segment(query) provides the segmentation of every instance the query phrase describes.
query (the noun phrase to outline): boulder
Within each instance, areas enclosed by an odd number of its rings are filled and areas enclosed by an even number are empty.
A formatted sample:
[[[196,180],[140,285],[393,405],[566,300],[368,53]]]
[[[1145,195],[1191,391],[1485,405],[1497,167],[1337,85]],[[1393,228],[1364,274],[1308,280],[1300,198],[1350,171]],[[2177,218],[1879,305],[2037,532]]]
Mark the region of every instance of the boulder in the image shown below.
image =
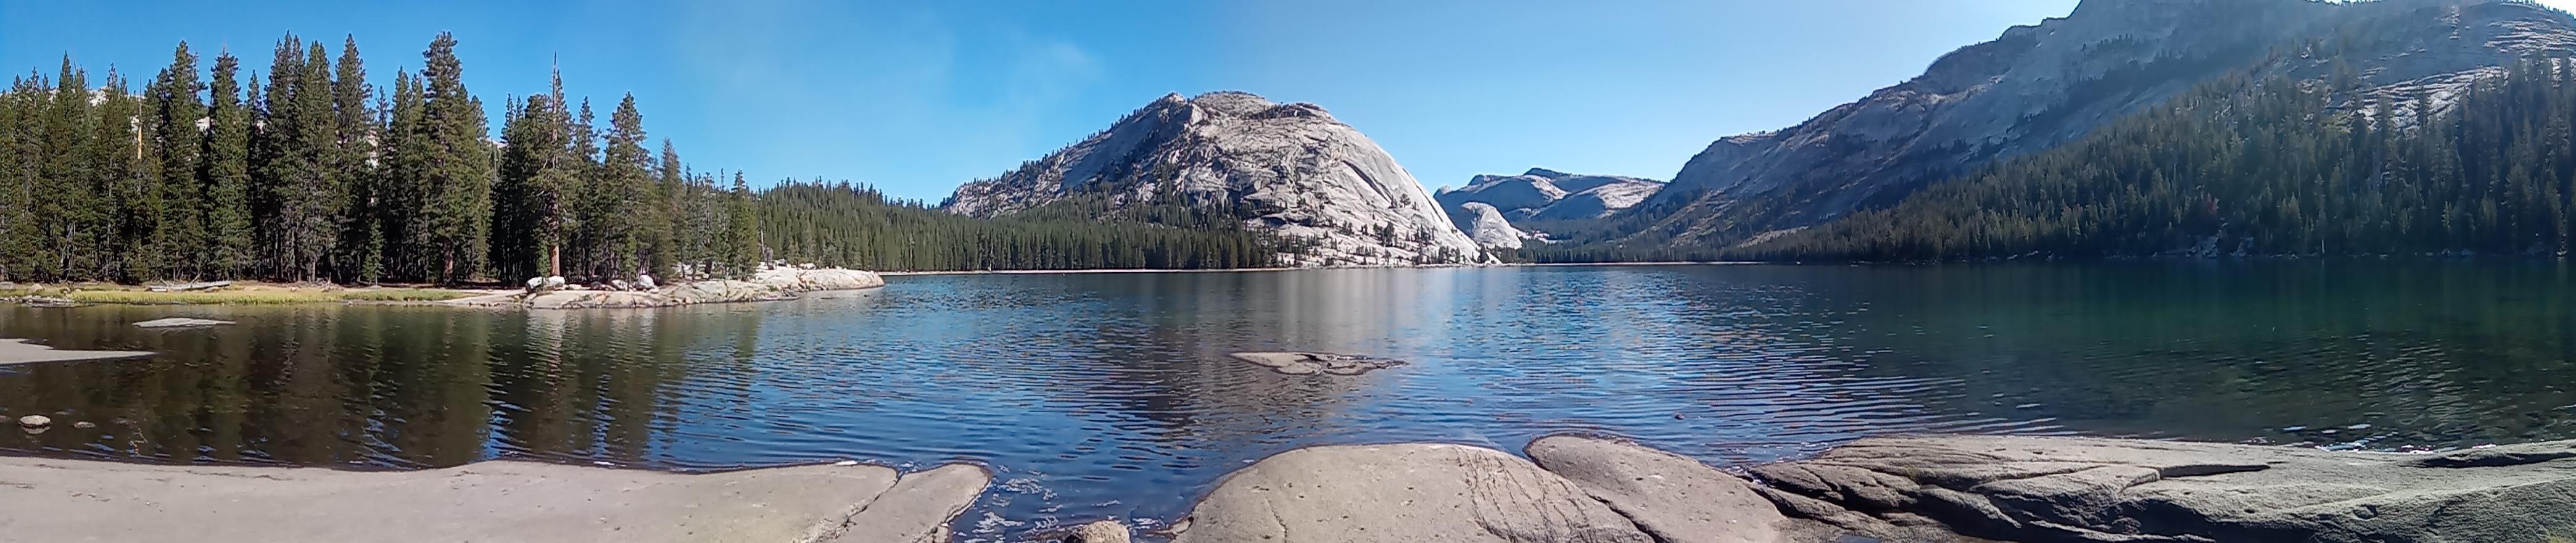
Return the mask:
[[[1634,524],[1565,479],[1509,454],[1485,448],[1445,444],[1393,444],[1385,445],[1312,447],[1277,454],[1227,476],[1175,526],[1175,543],[1345,543],[1438,541],[1462,543],[1653,543]]]
[[[1663,543],[1769,543],[1789,540],[1792,532],[1827,532],[1819,526],[1795,525],[1745,479],[1671,453],[1608,439],[1563,435],[1537,439],[1527,449],[1528,456],[1544,469],[1570,480],[1587,494],[1634,521],[1637,526]]]
[[[43,428],[51,425],[52,421],[49,417],[42,415],[28,415],[18,418],[17,423],[24,428]]]
[[[237,322],[206,319],[173,317],[139,322],[134,323],[134,326],[145,328],[168,328],[212,326],[237,324]]]
[[[2266,446],[2058,437],[1952,436],[1864,439],[1811,459],[1754,467],[1750,472],[1771,486],[1765,493],[1794,516],[1813,518],[1865,534],[1884,534],[1929,520],[1968,536],[2012,541],[2099,542],[2305,541],[2322,543],[2539,541],[2576,536],[2576,532],[2576,441],[2543,442],[2434,455],[2346,452]]]

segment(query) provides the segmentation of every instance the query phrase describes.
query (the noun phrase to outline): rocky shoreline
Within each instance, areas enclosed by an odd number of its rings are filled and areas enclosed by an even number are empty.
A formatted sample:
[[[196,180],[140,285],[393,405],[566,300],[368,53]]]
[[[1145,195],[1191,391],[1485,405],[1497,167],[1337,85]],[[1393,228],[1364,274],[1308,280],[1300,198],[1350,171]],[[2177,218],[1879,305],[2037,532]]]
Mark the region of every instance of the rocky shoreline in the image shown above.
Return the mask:
[[[1273,455],[1226,476],[1183,517],[1155,534],[1178,543],[1467,542],[1683,543],[1928,542],[2557,542],[2576,535],[2576,440],[2429,454],[2334,452],[2286,447],[2067,437],[1953,436],[1869,438],[1808,458],[1731,471],[1612,438],[1559,434],[1535,440],[1522,455],[1469,445],[1418,443],[1310,447]],[[904,543],[948,541],[947,528],[991,483],[988,469],[954,463],[912,473],[850,462],[697,475],[506,461],[410,472],[364,472],[298,468],[139,465],[104,461],[0,457],[0,540],[389,541],[732,541]],[[1109,522],[1047,532],[1032,541],[1124,542],[1126,527]]]
[[[545,309],[653,308],[704,304],[787,300],[798,298],[801,293],[832,290],[857,290],[883,287],[885,283],[880,275],[872,272],[839,268],[806,268],[779,266],[763,268],[748,281],[722,279],[695,281],[646,290],[601,290],[553,289],[496,294],[438,302],[451,306]]]

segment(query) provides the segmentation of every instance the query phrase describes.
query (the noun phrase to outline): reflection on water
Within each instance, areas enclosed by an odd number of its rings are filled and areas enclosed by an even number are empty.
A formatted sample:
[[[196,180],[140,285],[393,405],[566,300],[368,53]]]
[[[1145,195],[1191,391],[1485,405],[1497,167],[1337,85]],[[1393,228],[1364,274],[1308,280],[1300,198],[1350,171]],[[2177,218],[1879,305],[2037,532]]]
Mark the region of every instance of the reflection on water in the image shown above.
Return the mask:
[[[1822,267],[1739,266],[1356,270],[1243,273],[893,277],[889,288],[788,302],[630,311],[526,312],[387,307],[0,309],[0,337],[36,337],[65,348],[155,350],[153,359],[0,366],[0,415],[46,413],[65,423],[40,436],[0,431],[0,452],[142,460],[421,468],[506,456],[665,469],[704,469],[852,458],[907,466],[970,458],[996,467],[997,486],[958,527],[970,539],[992,540],[1045,524],[1101,517],[1173,518],[1223,473],[1271,453],[1311,444],[1436,440],[1516,449],[1544,432],[1608,431],[1723,465],[1803,455],[1869,433],[1938,431],[2129,435],[2391,449],[2576,437],[2576,318],[2564,303],[2576,284],[2559,263],[2334,263]],[[1285,376],[1226,357],[1233,351],[1359,352],[1413,362],[1359,377]],[[213,329],[148,331],[126,324],[165,316],[205,316],[242,322]]]

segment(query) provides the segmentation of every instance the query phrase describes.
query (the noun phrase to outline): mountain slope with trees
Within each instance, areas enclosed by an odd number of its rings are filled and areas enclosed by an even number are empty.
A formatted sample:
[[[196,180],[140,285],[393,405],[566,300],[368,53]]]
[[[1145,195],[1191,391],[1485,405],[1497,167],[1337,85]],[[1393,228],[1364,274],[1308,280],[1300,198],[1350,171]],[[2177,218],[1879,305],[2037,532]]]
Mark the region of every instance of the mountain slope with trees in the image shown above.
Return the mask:
[[[1921,76],[1881,90],[1788,129],[1722,138],[1691,159],[1663,192],[1627,212],[1577,228],[1550,231],[1577,244],[1557,244],[1523,256],[1544,261],[1719,258],[1732,246],[1859,213],[1885,209],[1949,180],[1972,177],[1995,162],[2055,149],[2231,74],[2316,84],[2336,79],[2382,97],[2431,95],[2437,103],[2527,57],[2576,51],[2576,18],[2521,0],[2379,0],[2353,3],[2307,0],[2083,0],[2069,16],[2007,30],[1996,40],[1963,48],[1937,59]]]
[[[2233,75],[2058,150],[2007,161],[1969,178],[1936,186],[1888,210],[1868,212],[1735,248],[1729,255],[1758,259],[1906,261],[2038,257],[2277,255],[2332,256],[2455,254],[2564,255],[2576,233],[2576,57],[2535,57],[2512,65],[2444,100],[2429,92],[2383,99],[2352,75],[2321,82]]]

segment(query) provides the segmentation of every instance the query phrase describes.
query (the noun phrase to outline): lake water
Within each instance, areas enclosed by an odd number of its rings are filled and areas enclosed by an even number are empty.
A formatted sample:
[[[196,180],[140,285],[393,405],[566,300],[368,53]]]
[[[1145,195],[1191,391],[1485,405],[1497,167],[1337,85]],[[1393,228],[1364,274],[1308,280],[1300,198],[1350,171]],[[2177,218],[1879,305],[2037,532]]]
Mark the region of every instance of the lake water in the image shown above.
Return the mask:
[[[0,431],[0,455],[421,469],[505,457],[693,471],[849,459],[912,467],[965,458],[994,466],[994,489],[957,524],[962,540],[996,541],[1049,525],[1103,518],[1175,519],[1222,474],[1267,455],[1304,445],[1429,440],[1519,449],[1535,436],[1564,431],[1610,432],[1722,465],[1799,457],[1863,435],[1905,432],[1972,432],[2166,437],[2393,450],[2576,438],[2576,278],[2562,263],[2343,261],[1902,267],[1678,266],[1340,270],[1229,273],[907,276],[875,291],[821,293],[800,301],[627,311],[533,312],[385,306],[0,308],[0,337],[39,338],[61,348],[158,350],[154,359],[0,366],[0,415],[51,414],[59,423],[42,435]],[[1226,357],[1230,351],[1335,351],[1405,359],[1411,364],[1358,377],[1286,376]],[[171,315],[241,320],[240,326],[151,332],[127,324]]]

